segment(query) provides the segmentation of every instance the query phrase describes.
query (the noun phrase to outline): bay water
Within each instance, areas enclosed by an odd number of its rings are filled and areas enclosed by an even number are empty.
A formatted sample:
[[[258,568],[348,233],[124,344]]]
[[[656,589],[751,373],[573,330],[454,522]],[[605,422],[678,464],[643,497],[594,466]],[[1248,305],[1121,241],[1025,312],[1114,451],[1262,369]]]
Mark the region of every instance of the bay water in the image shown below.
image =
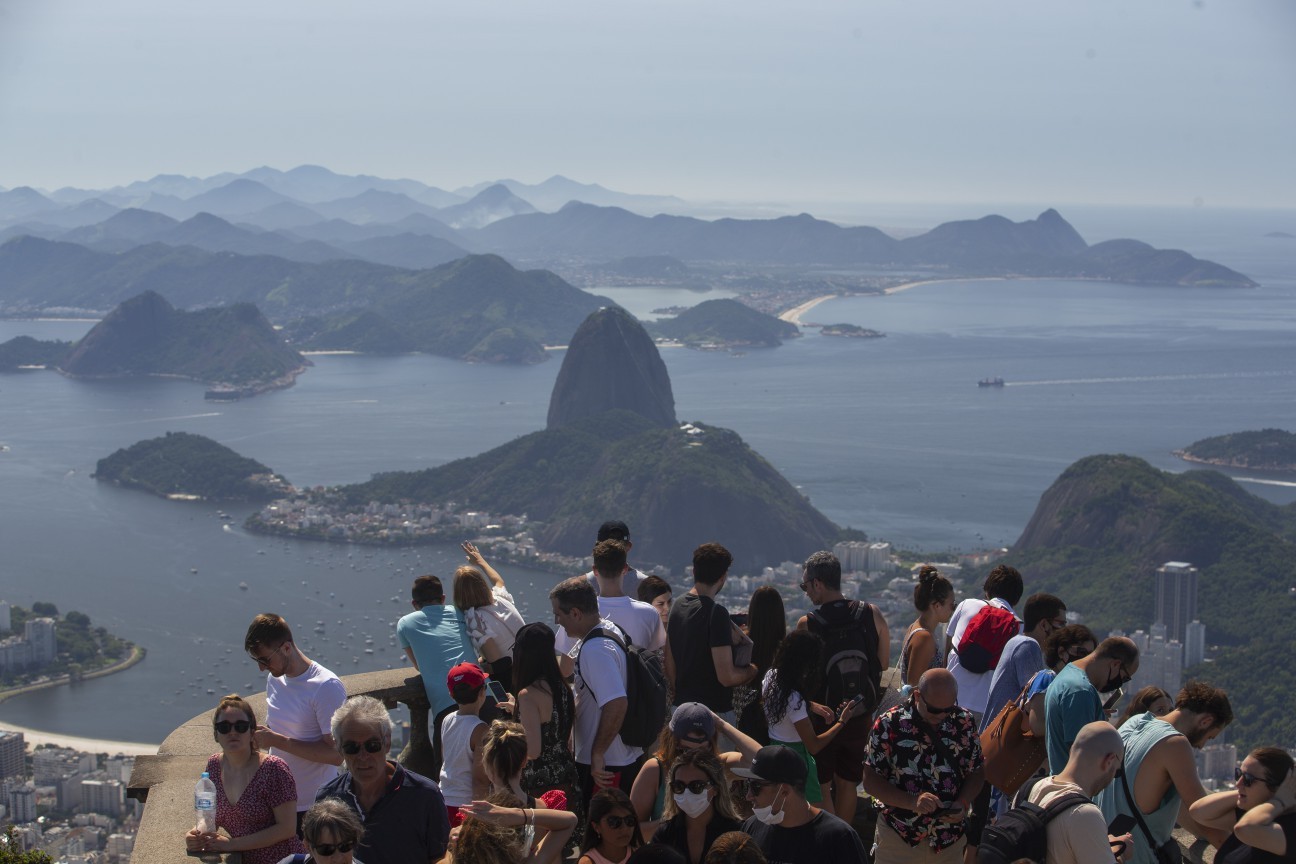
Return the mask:
[[[814,329],[776,349],[730,354],[664,348],[680,418],[733,428],[833,520],[902,546],[938,553],[1012,544],[1041,495],[1067,465],[1091,453],[1129,453],[1173,472],[1192,468],[1170,452],[1204,436],[1264,427],[1296,428],[1296,244],[1257,232],[1283,223],[1252,213],[1229,233],[1197,238],[1215,245],[1214,257],[1253,276],[1263,287],[1249,290],[1183,289],[1055,280],[958,281],[926,285],[889,296],[831,299],[806,313],[805,322],[857,324],[887,333],[882,339],[823,338]],[[402,654],[392,638],[413,577],[427,571],[445,576],[463,557],[453,545],[390,550],[251,536],[238,527],[250,507],[168,501],[91,480],[96,460],[136,441],[179,430],[205,434],[305,485],[356,482],[384,470],[417,469],[472,455],[542,427],[561,352],[548,362],[525,368],[465,364],[437,357],[318,356],[293,388],[235,403],[205,403],[201,385],[173,380],[78,381],[39,371],[0,375],[0,600],[27,606],[40,599],[84,612],[96,623],[149,649],[147,660],[125,673],[0,702],[0,719],[20,725],[89,737],[155,742],[228,691],[260,690],[264,680],[240,649],[246,624],[260,610],[288,616],[306,652],[340,674],[402,665]],[[559,576],[507,565],[501,569],[530,620],[548,620],[547,590]],[[599,290],[646,318],[654,307],[700,302],[706,295],[666,288]],[[73,340],[92,323],[0,320],[0,342],[19,334]],[[1296,499],[1296,478],[1233,471],[1248,490],[1282,504]],[[985,377],[1004,377],[1004,388],[978,388]],[[236,518],[229,528],[217,515],[222,507]]]

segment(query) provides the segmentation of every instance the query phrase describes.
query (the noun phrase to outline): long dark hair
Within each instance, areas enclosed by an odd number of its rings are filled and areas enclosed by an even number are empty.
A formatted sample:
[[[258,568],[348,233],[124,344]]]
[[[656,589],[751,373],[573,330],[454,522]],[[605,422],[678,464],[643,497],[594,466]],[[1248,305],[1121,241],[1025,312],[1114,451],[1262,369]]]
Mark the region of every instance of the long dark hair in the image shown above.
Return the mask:
[[[774,675],[769,691],[765,695],[765,714],[770,725],[778,722],[786,715],[790,697],[793,692],[799,693],[806,702],[817,689],[824,673],[823,664],[824,641],[818,635],[806,630],[793,630],[780,642],[771,667]]]
[[[777,648],[787,631],[785,610],[781,595],[774,586],[765,585],[757,588],[749,601],[748,614],[748,635],[753,643],[752,661],[762,675],[770,668]]]
[[[633,849],[641,845],[643,841],[636,811],[628,795],[619,788],[614,787],[600,790],[593,795],[590,801],[584,837],[582,839],[580,850],[584,854],[597,847],[602,838],[594,825],[615,809],[624,809],[630,816],[634,823],[634,831],[632,835],[629,848]]]
[[[555,632],[543,622],[533,622],[523,626],[516,631],[512,657],[513,663],[513,692],[517,693],[540,680],[546,684],[559,715],[559,739],[565,737],[570,727],[574,712],[572,697],[564,681],[558,665],[554,649],[555,643]]]

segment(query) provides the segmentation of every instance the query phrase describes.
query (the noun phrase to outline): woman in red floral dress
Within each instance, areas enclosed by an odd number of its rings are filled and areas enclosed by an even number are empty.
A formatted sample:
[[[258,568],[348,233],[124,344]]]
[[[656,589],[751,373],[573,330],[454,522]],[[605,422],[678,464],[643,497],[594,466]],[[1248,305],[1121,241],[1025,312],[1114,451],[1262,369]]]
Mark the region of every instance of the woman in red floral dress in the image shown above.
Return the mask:
[[[306,851],[296,835],[296,798],[295,783],[288,765],[277,757],[259,752],[252,739],[257,726],[254,713],[246,701],[234,694],[221,699],[213,718],[214,734],[223,751],[209,757],[206,769],[217,790],[216,825],[228,834],[202,833],[196,828],[186,834],[186,846],[190,851],[242,852],[244,864],[276,864],[285,856]]]

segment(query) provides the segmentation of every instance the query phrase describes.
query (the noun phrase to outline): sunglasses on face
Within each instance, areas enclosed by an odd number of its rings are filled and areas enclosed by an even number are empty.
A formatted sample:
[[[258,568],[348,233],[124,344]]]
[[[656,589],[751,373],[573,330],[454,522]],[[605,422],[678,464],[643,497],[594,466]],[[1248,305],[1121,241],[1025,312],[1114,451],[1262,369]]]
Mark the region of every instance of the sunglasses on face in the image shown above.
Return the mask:
[[[378,738],[370,738],[362,743],[348,740],[343,742],[341,746],[342,752],[347,755],[354,755],[360,752],[362,746],[364,751],[371,754],[381,752],[384,746],[382,740]]]
[[[1239,767],[1235,769],[1235,781],[1237,786],[1242,787],[1249,787],[1257,783],[1266,785],[1270,785],[1265,778],[1257,776],[1245,771]]]
[[[750,779],[746,779],[746,795],[753,797],[759,796],[764,789],[775,784],[769,782]]]
[[[607,815],[602,821],[607,828],[615,830],[625,827],[633,827],[635,821],[633,816]]]
[[[215,731],[220,734],[229,734],[232,730],[240,734],[247,733],[252,725],[249,721],[243,720],[238,721],[219,721],[214,724]]]
[[[330,844],[314,845],[313,843],[311,847],[314,854],[323,857],[329,857],[336,853],[349,853],[356,847],[357,843],[355,840],[350,840],[336,844]]]
[[[671,782],[670,787],[673,794],[683,794],[686,790],[691,793],[698,794],[704,791],[713,784],[708,780],[696,780],[687,782],[675,780]]]
[[[957,710],[957,704],[953,704],[945,707],[936,707],[926,703],[924,703],[925,710],[929,713],[939,715],[951,714]]]

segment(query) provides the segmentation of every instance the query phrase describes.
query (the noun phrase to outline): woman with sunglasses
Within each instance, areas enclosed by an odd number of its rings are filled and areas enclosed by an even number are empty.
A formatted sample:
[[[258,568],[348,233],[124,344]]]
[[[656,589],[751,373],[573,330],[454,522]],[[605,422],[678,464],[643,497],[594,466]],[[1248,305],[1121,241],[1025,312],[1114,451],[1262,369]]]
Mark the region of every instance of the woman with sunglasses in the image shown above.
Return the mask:
[[[1189,807],[1190,817],[1207,827],[1231,832],[1215,854],[1215,864],[1279,864],[1296,861],[1296,773],[1293,769],[1293,759],[1286,751],[1273,747],[1263,747],[1252,751],[1235,771],[1236,789],[1213,793],[1200,798]]]
[[[353,854],[365,829],[358,816],[340,800],[330,798],[316,803],[303,814],[302,833],[308,854],[297,854],[286,857],[278,864],[362,864]]]
[[[581,855],[577,864],[625,864],[633,850],[643,843],[638,821],[628,796],[617,787],[599,790],[591,798],[584,837],[581,844]]]
[[[682,853],[690,864],[701,864],[716,839],[724,833],[740,829],[742,824],[735,810],[722,765],[715,755],[703,750],[684,751],[672,764],[669,773],[669,794],[663,815],[665,819],[653,835],[652,842],[669,846]]]
[[[761,745],[700,703],[688,702],[676,707],[659,738],[656,750],[645,761],[636,777],[630,794],[642,831],[652,836],[662,818],[668,797],[667,778],[669,768],[683,752],[699,748],[715,754],[723,766],[729,768],[749,762],[760,749]],[[720,752],[718,748],[720,734],[733,742],[737,750]]]
[[[277,757],[260,753],[252,736],[257,727],[254,711],[241,697],[231,694],[220,701],[213,717],[214,737],[223,750],[209,758],[206,769],[217,790],[216,827],[225,829],[228,836],[191,830],[185,837],[187,849],[192,852],[241,852],[245,864],[273,864],[304,849],[296,835],[296,794],[295,783],[288,765]]]

